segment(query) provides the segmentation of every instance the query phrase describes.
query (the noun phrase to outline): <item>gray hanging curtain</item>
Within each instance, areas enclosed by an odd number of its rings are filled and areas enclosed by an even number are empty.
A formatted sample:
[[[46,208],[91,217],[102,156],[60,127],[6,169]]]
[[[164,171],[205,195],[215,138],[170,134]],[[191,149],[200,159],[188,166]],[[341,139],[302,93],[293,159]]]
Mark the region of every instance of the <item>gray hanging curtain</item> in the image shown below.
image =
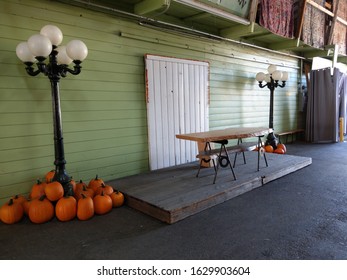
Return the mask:
[[[339,83],[339,87],[338,91],[340,99],[340,103],[339,116],[343,118],[343,133],[346,134],[347,128],[347,124],[346,120],[347,114],[347,75],[345,74],[343,74],[340,79]]]
[[[316,143],[338,142],[338,132],[339,110],[340,105],[339,94],[340,79],[344,75],[335,67],[333,76],[331,76],[331,71],[330,67],[325,69],[315,70],[310,71],[310,88],[308,92],[307,117],[306,122],[306,141]]]

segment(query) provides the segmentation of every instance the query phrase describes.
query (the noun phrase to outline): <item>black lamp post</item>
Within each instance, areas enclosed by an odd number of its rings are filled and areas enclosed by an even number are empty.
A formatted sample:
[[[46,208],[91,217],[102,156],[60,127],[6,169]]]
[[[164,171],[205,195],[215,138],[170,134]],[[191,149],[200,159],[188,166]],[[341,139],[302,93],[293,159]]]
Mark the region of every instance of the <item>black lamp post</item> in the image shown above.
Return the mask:
[[[59,86],[60,77],[66,77],[67,73],[78,75],[81,71],[81,64],[88,54],[88,50],[85,44],[79,40],[72,40],[65,46],[59,46],[64,36],[58,27],[51,25],[46,25],[41,29],[40,33],[30,37],[27,42],[22,42],[17,45],[16,52],[18,58],[22,60],[26,66],[27,73],[31,76],[35,76],[42,73],[49,78],[51,85],[53,119],[55,159],[54,163],[55,167],[55,174],[53,180],[61,183],[64,189],[64,194],[73,194],[72,186],[69,182],[71,181],[71,177],[67,173],[65,167],[66,161],[64,151],[63,135],[61,113]],[[72,62],[74,63],[73,70],[67,66]],[[36,62],[37,69],[33,67]],[[48,58],[48,61],[44,61]]]
[[[267,87],[270,91],[270,98],[269,121],[269,128],[274,129],[273,122],[273,114],[274,92],[276,87],[281,87],[281,88],[285,87],[285,84],[288,78],[288,74],[289,73],[285,72],[278,71],[275,65],[270,65],[268,68],[268,74],[266,74],[262,72],[257,73],[256,78],[256,79],[259,83],[259,87],[262,88]],[[278,141],[273,131],[267,135],[267,138],[266,145],[270,145],[275,149],[276,149],[278,142]],[[282,84],[279,83],[279,81],[282,81]],[[265,81],[264,85],[263,81]]]

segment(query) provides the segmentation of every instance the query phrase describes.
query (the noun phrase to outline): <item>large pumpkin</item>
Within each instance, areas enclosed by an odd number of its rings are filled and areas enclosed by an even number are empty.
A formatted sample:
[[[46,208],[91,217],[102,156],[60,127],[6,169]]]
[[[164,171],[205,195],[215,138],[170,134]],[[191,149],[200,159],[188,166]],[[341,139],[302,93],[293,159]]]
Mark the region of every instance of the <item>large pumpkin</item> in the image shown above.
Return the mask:
[[[64,190],[62,184],[57,181],[53,181],[51,182],[46,184],[44,191],[47,198],[48,199],[53,202],[57,201],[64,196]]]
[[[58,220],[65,222],[65,221],[69,221],[75,218],[76,216],[77,210],[77,206],[76,199],[72,196],[65,196],[61,198],[60,198],[57,203],[55,207],[55,213]]]
[[[94,215],[94,203],[92,197],[89,197],[81,193],[81,198],[78,200],[77,205],[77,218],[82,221],[87,220],[93,217]]]
[[[12,224],[16,223],[22,219],[24,213],[23,206],[19,203],[14,203],[13,199],[10,199],[9,202],[4,204],[0,209],[0,220],[4,223],[8,224]]]
[[[93,189],[94,191],[95,192],[99,186],[100,187],[103,183],[104,185],[104,181],[100,178],[99,179],[97,174],[95,178],[90,180],[88,186],[88,187]]]
[[[29,198],[34,199],[34,198],[38,198],[45,194],[44,191],[44,189],[46,185],[47,184],[38,179],[36,183],[32,186],[29,196]]]
[[[112,200],[110,196],[103,193],[96,195],[93,199],[94,205],[94,209],[95,213],[100,215],[105,214],[111,211],[113,206],[112,204]]]
[[[35,199],[31,201],[29,208],[29,218],[31,222],[36,223],[38,224],[47,222],[51,220],[54,216],[54,207],[52,203],[43,195],[39,199]]]

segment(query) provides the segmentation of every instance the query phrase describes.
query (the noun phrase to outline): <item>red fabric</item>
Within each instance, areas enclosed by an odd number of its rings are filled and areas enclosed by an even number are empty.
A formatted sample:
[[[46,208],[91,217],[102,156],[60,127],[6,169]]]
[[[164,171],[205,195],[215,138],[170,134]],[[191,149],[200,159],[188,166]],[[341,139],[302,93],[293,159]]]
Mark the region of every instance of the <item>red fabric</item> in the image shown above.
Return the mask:
[[[271,32],[284,37],[290,38],[294,38],[294,0],[261,0],[260,5],[259,24]]]

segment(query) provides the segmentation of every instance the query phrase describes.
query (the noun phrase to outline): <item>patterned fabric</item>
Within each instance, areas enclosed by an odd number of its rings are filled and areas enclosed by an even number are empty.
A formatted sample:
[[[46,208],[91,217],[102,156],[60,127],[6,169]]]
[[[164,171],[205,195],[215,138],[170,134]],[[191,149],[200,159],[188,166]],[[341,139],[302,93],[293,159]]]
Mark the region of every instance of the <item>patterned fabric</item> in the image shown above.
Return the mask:
[[[332,43],[335,44],[339,45],[339,49],[338,52],[342,54],[347,54],[347,48],[346,44],[347,38],[347,27],[343,24],[337,21],[335,24],[335,28],[334,30]],[[339,1],[338,11],[337,15],[341,18],[345,20],[347,20],[347,1],[343,1]]]
[[[261,0],[260,3],[259,24],[271,32],[281,36],[289,38],[293,38],[294,34],[294,0]]]
[[[324,48],[325,42],[325,13],[312,6],[313,5],[306,4],[306,7],[304,17],[303,27],[301,35],[301,40],[306,44],[316,48]],[[315,0],[313,1],[324,7],[325,5],[325,0]]]

